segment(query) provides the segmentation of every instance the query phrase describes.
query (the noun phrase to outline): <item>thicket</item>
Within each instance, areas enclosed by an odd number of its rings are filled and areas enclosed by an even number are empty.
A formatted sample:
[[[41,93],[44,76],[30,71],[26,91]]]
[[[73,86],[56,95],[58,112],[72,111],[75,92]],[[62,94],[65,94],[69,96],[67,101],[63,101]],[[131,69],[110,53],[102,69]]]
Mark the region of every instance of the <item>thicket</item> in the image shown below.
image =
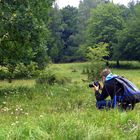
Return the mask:
[[[36,63],[32,62],[28,65],[23,64],[25,63],[21,63],[17,64],[13,69],[11,66],[0,66],[0,79],[3,80],[8,79],[9,81],[9,82],[13,79],[26,78],[30,78],[37,77],[39,75],[40,71],[38,68],[38,65]]]
[[[42,85],[47,84],[48,85],[61,84],[61,85],[70,83],[71,81],[71,79],[58,73],[53,73],[55,72],[51,71],[51,69],[46,70],[48,71],[43,71],[41,72],[36,80],[36,83],[39,84],[44,84]]]

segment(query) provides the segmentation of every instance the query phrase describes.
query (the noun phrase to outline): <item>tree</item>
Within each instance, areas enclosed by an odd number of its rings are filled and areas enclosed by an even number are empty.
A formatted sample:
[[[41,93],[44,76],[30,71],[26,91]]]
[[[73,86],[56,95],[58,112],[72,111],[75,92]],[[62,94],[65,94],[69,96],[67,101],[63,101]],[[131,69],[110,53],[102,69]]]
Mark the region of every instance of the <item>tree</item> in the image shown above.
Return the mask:
[[[78,52],[77,52],[80,57],[84,59],[86,59],[85,50],[86,50],[86,46],[85,43],[86,45],[87,34],[86,32],[88,24],[88,20],[90,19],[91,15],[91,10],[96,8],[100,3],[104,3],[106,1],[102,0],[83,0],[82,2],[81,0],[79,5],[78,12],[78,31],[77,35],[76,35],[79,47]]]
[[[140,61],[140,46],[139,48],[140,44],[140,25],[139,27],[140,23],[140,4],[136,4],[134,8],[134,11],[132,12],[136,13],[127,21],[124,29],[118,33],[118,36],[119,44],[116,48],[116,53],[120,59],[125,60],[136,60]]]
[[[99,79],[101,70],[105,67],[104,61],[105,62],[106,62],[105,57],[107,57],[109,54],[108,48],[107,50],[108,45],[107,43],[99,42],[101,43],[94,45],[96,46],[88,47],[87,57],[91,63],[90,64],[88,70],[88,78],[92,80],[96,80],[94,79],[98,80]]]
[[[116,32],[123,29],[123,26],[124,22],[122,16],[122,9],[117,5],[112,4],[114,3],[110,3],[106,4],[101,4],[95,9],[92,12],[91,19],[90,17],[88,28],[88,35],[87,46],[89,46],[103,42],[109,44],[110,57],[112,56],[114,44],[117,44],[117,37]]]
[[[39,1],[35,0],[20,1],[16,0],[12,1],[6,0],[1,0],[0,3],[0,15],[1,19],[0,24],[0,49],[1,59],[0,64],[3,65],[9,65],[13,67],[18,63],[23,62],[24,64],[28,64],[32,61],[33,61],[37,62],[39,66],[43,68],[44,67],[46,63],[48,58],[47,55],[47,48],[46,44],[48,37],[49,33],[49,29],[47,28],[48,16],[48,12],[50,9],[53,1],[51,0],[47,1],[43,0]]]
[[[63,42],[61,38],[62,33],[63,29],[62,18],[61,12],[57,4],[54,4],[54,8],[52,8],[49,14],[50,18],[49,28],[51,32],[51,38],[49,42],[47,43],[48,49],[48,55],[52,58],[50,59],[54,62],[60,62],[60,61],[62,58],[62,53],[61,55],[64,46]]]
[[[68,6],[62,9],[61,10],[62,20],[63,28],[61,36],[62,40],[62,41],[64,44],[63,51],[62,49],[62,54],[63,56],[62,61],[69,62],[74,61],[76,57],[76,54],[75,53],[78,48],[78,43],[76,38],[75,37],[75,36],[77,33],[78,32],[77,27],[77,21],[78,9],[70,6]]]

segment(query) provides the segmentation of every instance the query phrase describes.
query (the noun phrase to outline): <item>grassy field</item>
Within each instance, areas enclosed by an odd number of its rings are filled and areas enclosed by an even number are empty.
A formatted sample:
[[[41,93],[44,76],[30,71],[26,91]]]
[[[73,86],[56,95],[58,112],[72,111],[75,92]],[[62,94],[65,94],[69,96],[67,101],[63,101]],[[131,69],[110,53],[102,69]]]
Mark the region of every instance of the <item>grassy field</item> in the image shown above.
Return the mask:
[[[52,86],[42,85],[37,85],[34,80],[16,80],[11,84],[7,83],[7,81],[1,81],[0,84],[0,140],[103,140],[140,140],[140,106],[138,103],[133,111],[124,112],[117,109],[105,111],[107,110],[100,111],[96,109],[95,104],[95,98],[94,94],[90,88],[88,88],[87,76],[82,73],[87,64],[85,63],[72,63],[70,64],[54,64],[49,68],[54,72],[59,74],[70,78],[72,82],[62,85],[56,84]],[[113,73],[127,77],[128,79],[132,81],[140,88],[140,69],[112,69]]]

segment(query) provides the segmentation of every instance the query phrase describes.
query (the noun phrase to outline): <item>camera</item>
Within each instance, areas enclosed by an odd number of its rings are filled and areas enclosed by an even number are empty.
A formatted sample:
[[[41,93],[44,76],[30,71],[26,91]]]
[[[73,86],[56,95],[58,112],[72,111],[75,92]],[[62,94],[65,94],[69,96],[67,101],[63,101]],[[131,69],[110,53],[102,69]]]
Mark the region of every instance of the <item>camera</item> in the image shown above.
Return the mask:
[[[89,84],[90,89],[91,88],[95,86],[93,85],[98,86],[100,87],[100,83],[98,81],[94,81],[94,82]]]

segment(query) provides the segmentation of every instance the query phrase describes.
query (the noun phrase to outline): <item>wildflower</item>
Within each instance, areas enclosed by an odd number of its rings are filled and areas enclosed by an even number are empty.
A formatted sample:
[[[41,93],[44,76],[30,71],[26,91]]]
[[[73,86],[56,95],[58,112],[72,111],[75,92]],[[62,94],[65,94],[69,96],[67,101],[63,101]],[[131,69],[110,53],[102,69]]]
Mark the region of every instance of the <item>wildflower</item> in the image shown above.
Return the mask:
[[[14,123],[10,124],[13,126],[16,124]]]
[[[38,116],[41,118],[44,116],[42,115]]]
[[[4,95],[6,96],[7,94],[5,91]]]
[[[9,111],[9,108],[5,107],[1,109],[2,111],[7,112]]]
[[[15,112],[11,112],[11,115],[15,114],[13,113]]]
[[[29,115],[30,114],[26,112],[25,115]]]
[[[18,121],[14,122],[17,124],[20,122]]]
[[[14,122],[10,125],[14,126],[20,122],[18,121]]]
[[[3,102],[3,104],[6,104],[6,102]]]
[[[23,111],[22,107],[21,109],[20,107],[20,111]]]

